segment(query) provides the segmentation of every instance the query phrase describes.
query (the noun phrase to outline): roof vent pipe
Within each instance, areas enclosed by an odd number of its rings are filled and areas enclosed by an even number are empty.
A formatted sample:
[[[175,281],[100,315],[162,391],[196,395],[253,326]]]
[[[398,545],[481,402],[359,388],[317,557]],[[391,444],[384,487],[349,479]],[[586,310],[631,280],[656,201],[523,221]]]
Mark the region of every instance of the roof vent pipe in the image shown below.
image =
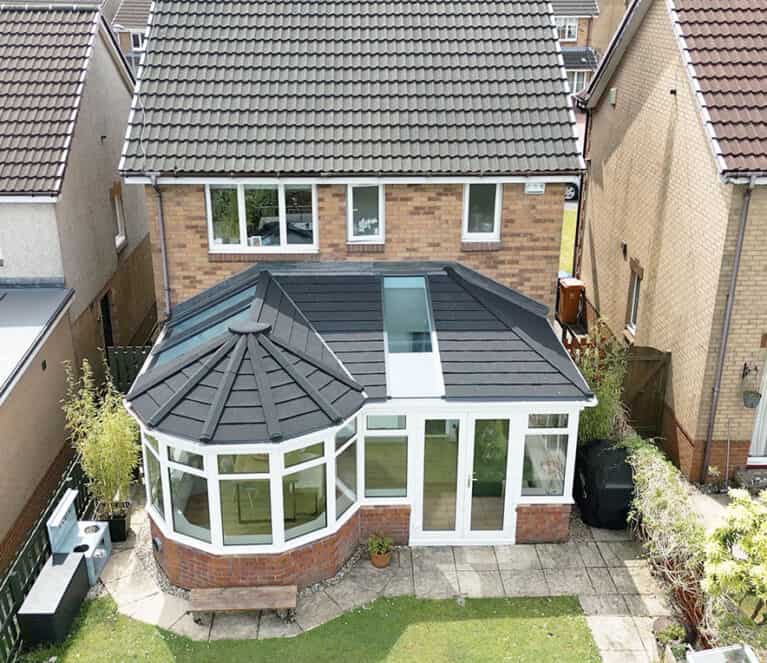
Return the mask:
[[[739,270],[752,192],[755,184],[755,178],[751,177],[749,183],[744,192],[739,218],[739,226],[736,247],[727,295],[724,319],[722,331],[709,413],[705,446],[700,476],[701,482],[705,483],[708,474],[714,430],[720,394],[721,384],[727,349],[729,333]]]
[[[150,178],[151,184],[156,193],[157,201],[157,210],[162,267],[164,303],[164,312],[166,320],[170,316],[171,306],[171,293],[169,285],[168,264],[166,246],[164,215],[162,192],[158,182],[158,178],[157,174],[150,174]]]

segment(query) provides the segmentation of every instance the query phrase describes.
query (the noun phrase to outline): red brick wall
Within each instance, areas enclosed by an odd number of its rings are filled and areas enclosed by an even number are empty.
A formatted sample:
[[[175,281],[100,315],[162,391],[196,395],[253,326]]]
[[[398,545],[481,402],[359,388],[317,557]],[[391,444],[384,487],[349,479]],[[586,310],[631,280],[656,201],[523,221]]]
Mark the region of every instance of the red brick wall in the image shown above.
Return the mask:
[[[516,527],[516,543],[520,544],[527,543],[554,543],[567,541],[569,534],[569,525],[571,509],[571,505],[518,505],[516,509],[517,518]]]
[[[155,556],[173,584],[189,589],[212,587],[273,585],[295,584],[304,587],[334,576],[370,531],[381,531],[395,539],[396,543],[407,544],[410,507],[362,507],[338,532],[306,545],[283,553],[251,555],[213,555],[165,538],[150,518],[152,535],[162,542],[161,551],[155,551]]]
[[[346,245],[346,185],[320,185],[317,192],[319,253],[314,255],[209,254],[203,186],[178,185],[162,187],[171,295],[174,304],[186,299],[255,263],[268,263],[275,260],[451,260],[460,262],[553,307],[561,240],[564,184],[547,184],[545,195],[526,195],[522,184],[504,184],[501,242],[469,246],[461,242],[463,184],[413,184],[409,185],[386,185],[385,245],[361,249],[360,245]],[[162,275],[156,193],[149,187],[146,195],[151,234],[158,308],[162,312]]]

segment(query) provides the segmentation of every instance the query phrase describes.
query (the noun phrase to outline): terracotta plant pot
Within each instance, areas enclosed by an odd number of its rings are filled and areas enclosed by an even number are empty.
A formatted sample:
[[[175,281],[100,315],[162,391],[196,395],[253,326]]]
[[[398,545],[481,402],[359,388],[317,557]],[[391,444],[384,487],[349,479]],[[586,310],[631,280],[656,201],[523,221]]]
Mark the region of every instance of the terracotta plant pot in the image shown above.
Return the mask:
[[[377,554],[370,554],[370,560],[373,566],[377,568],[384,568],[389,566],[391,559],[392,553],[390,550],[389,552]]]

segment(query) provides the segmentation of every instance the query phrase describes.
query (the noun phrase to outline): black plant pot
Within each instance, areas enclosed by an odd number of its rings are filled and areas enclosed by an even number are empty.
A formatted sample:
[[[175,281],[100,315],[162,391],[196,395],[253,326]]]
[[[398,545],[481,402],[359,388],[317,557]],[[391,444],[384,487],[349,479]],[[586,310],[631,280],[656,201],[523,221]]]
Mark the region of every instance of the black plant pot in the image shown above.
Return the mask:
[[[109,527],[111,542],[122,542],[127,541],[129,529],[129,522],[130,502],[126,502],[122,504],[123,508],[121,512],[111,514],[107,520]]]

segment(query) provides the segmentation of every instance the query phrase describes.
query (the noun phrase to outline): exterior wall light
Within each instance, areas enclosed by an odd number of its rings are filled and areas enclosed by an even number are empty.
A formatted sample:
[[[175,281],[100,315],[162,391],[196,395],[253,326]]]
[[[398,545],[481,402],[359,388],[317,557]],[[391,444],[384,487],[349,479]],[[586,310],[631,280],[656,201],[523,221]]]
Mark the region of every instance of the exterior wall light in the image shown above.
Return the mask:
[[[745,362],[742,370],[741,387],[743,403],[746,408],[753,409],[757,408],[761,399],[760,384],[760,372],[759,368],[756,364]]]

